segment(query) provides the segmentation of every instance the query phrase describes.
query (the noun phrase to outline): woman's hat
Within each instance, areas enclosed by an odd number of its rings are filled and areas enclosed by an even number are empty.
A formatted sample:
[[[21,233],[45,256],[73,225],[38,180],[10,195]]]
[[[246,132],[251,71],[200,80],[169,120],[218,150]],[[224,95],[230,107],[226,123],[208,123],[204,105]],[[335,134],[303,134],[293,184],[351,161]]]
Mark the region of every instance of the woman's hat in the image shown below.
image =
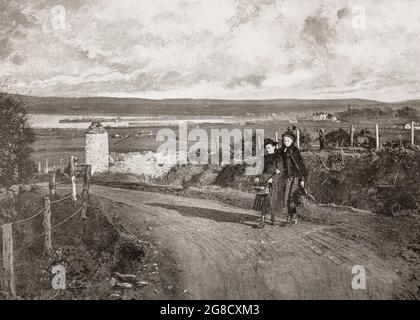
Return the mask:
[[[282,133],[282,139],[287,136],[288,137],[290,137],[294,142],[296,139],[296,134],[295,136],[294,132],[290,131],[286,131],[283,135]]]
[[[268,138],[264,139],[264,147],[268,145],[274,145],[272,146],[276,147],[278,143],[272,139],[271,138]]]

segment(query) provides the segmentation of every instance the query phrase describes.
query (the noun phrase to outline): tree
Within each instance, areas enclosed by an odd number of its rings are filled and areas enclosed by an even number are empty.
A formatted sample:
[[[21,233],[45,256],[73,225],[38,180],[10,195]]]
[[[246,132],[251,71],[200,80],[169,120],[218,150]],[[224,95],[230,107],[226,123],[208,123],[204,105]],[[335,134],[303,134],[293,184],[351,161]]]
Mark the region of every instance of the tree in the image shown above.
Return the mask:
[[[0,91],[0,181],[0,185],[7,186],[25,180],[31,176],[34,170],[34,165],[29,158],[33,150],[28,146],[34,141],[34,132],[30,127],[28,122],[27,113],[23,102],[17,97]]]
[[[397,109],[397,113],[398,117],[415,120],[416,119],[418,118],[418,113],[416,109],[406,106],[398,110]]]

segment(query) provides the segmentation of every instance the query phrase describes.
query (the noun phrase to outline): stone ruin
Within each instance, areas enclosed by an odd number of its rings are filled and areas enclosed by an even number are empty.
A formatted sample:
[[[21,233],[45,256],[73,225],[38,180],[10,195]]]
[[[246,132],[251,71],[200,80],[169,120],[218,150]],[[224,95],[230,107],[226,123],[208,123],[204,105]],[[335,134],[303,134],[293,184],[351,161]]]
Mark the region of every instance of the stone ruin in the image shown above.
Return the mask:
[[[109,168],[109,137],[108,133],[105,129],[100,122],[92,122],[92,123],[87,130],[85,136],[85,148],[86,164],[91,165],[92,170],[92,174],[96,173],[100,173],[107,172]]]

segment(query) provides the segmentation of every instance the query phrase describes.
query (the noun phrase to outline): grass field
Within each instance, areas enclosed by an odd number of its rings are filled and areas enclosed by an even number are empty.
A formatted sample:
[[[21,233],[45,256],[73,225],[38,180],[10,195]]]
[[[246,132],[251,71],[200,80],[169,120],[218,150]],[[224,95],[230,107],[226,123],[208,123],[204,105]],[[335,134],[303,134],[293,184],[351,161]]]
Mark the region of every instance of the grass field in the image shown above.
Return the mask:
[[[76,156],[82,161],[84,161],[84,139],[85,131],[73,129],[36,129],[36,140],[31,146],[34,150],[32,158],[36,163],[40,162],[44,163],[48,158],[49,166],[58,165],[62,158],[66,164],[70,155]],[[279,136],[289,127],[295,125],[299,128],[310,133],[313,140],[317,139],[319,130],[324,127],[326,133],[341,128],[349,132],[350,123],[344,122],[339,123],[327,122],[301,121],[297,124],[293,124],[287,121],[273,121],[248,121],[247,123],[229,124],[218,123],[188,124],[188,132],[195,128],[200,128],[205,130],[210,138],[211,129],[221,129],[226,128],[230,130],[237,128],[241,130],[246,129],[264,129],[264,133],[265,137],[275,137],[276,131]],[[159,126],[147,127],[109,128],[108,131],[110,135],[110,151],[121,153],[133,152],[156,151],[162,142],[156,141],[156,135],[159,130],[163,128],[171,128],[179,137],[178,126],[165,127]],[[401,138],[405,140],[410,140],[410,130],[402,130],[403,122],[392,123],[385,119],[373,119],[370,121],[354,123],[356,132],[366,128],[375,134],[375,124],[379,123],[381,144],[388,140]],[[420,142],[420,132],[416,130],[416,141]],[[152,135],[140,134],[143,130],[152,132]],[[196,142],[188,141],[189,147]],[[117,134],[122,138],[111,138]],[[315,140],[314,145],[315,149],[318,143]]]

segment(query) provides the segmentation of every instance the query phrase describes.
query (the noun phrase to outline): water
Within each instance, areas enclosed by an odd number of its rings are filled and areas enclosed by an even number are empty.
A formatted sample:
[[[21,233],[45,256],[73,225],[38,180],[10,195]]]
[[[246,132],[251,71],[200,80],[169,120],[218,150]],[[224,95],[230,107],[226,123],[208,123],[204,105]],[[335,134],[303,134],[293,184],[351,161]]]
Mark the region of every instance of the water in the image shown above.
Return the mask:
[[[33,128],[42,129],[58,128],[63,129],[87,129],[91,123],[91,121],[83,122],[60,123],[60,120],[93,119],[95,118],[102,119],[110,121],[103,121],[103,126],[116,127],[152,126],[170,126],[177,125],[181,122],[186,122],[194,124],[205,123],[234,123],[238,122],[238,119],[232,116],[231,117],[203,118],[198,117],[194,118],[192,117],[188,118],[164,117],[141,117],[137,116],[129,117],[118,117],[118,121],[112,121],[117,119],[117,116],[103,115],[70,115],[62,114],[64,115],[48,114],[29,114],[29,120],[30,124]]]

